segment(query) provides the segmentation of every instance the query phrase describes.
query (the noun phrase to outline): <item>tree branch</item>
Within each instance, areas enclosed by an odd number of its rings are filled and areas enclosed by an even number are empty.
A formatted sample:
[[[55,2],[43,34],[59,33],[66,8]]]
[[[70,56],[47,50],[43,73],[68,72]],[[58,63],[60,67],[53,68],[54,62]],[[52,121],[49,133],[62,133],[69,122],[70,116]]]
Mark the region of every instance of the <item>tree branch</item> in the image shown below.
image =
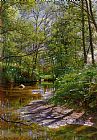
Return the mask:
[[[31,126],[27,124],[22,122],[23,121],[16,121],[8,120],[3,117],[0,116],[0,119],[8,123],[15,123],[13,124],[17,123],[15,124],[20,124],[28,126]]]

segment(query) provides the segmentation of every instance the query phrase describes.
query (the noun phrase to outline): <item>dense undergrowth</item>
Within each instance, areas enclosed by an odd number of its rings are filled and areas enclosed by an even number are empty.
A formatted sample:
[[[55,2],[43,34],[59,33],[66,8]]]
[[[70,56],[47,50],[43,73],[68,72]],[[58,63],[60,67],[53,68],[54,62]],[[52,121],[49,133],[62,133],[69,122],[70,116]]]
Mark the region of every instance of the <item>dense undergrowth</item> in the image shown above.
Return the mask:
[[[96,110],[97,106],[97,67],[87,67],[81,70],[76,70],[67,74],[59,78],[55,81],[55,94],[53,98],[52,99],[53,103],[58,104],[64,104],[70,107],[76,108],[80,108]]]
[[[2,81],[5,81],[6,84],[7,82],[14,83],[18,83],[18,84],[22,83],[26,84],[27,83],[31,84],[30,83],[39,81],[43,80],[48,81],[53,81],[54,79],[52,74],[45,73],[39,72],[40,71],[36,69],[32,71],[28,66],[28,70],[25,66],[25,68],[21,66],[19,66],[17,67],[12,65],[6,66],[3,64],[3,66],[0,65],[1,70],[2,70],[0,73],[0,77],[2,77]]]

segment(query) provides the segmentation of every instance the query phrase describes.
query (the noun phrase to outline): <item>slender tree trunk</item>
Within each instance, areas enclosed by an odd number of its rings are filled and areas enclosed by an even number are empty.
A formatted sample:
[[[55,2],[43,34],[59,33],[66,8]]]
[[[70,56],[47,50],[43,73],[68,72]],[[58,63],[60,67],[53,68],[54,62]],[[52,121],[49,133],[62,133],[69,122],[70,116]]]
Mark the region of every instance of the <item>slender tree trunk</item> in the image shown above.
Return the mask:
[[[97,33],[97,24],[94,17],[92,9],[92,4],[91,0],[88,0],[89,2],[89,9],[90,7],[89,11],[90,9],[91,20],[92,20],[95,27]],[[87,0],[86,0],[86,1],[87,1]]]
[[[87,55],[85,45],[85,28],[84,15],[84,0],[82,0],[82,41],[83,47],[84,61],[85,65],[87,62]]]
[[[6,1],[1,1],[0,11],[1,10],[2,11],[1,14],[1,32],[4,32],[1,37],[3,42],[1,53],[1,58],[4,58],[6,54],[6,48],[7,36],[6,29],[7,27],[6,26],[7,22],[6,9],[7,8]],[[3,77],[4,67],[3,69],[4,60],[2,60],[2,64],[1,73],[1,77],[0,75],[1,79],[0,78],[1,82],[1,83],[5,83],[5,79]],[[5,60],[6,65],[7,63],[7,61]]]
[[[36,20],[35,28],[35,32],[36,36],[35,41],[35,46],[34,46],[36,50],[35,53],[33,60],[34,60],[32,71],[33,74],[33,72],[36,68],[37,67],[37,63],[38,51],[39,46],[38,43],[38,38],[37,40],[38,36],[38,21],[39,15],[36,15],[36,17],[35,22]]]
[[[93,39],[92,36],[93,38],[92,33],[92,29],[91,25],[90,16],[89,15],[90,11],[91,7],[90,9],[90,3],[89,6],[87,0],[86,1],[86,6],[87,10],[88,22],[89,30],[89,34],[90,48],[91,54],[92,64],[95,64],[94,55],[94,50],[93,43]]]

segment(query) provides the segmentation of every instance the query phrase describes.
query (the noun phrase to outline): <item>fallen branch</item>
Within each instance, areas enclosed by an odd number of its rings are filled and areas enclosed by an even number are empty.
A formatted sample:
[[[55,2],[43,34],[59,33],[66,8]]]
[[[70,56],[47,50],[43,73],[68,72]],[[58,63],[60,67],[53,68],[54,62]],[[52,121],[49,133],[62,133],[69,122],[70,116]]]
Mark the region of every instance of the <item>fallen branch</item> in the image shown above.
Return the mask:
[[[28,126],[31,126],[27,124],[20,121],[16,121],[8,120],[3,117],[0,116],[0,119],[8,123],[15,123],[13,124],[17,123],[15,124],[20,124]]]

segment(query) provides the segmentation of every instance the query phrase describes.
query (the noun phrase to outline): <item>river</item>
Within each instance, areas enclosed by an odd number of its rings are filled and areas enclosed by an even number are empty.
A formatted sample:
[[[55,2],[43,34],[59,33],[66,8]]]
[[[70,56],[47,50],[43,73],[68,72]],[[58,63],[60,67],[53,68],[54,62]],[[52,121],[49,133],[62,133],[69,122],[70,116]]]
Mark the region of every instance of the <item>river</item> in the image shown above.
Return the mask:
[[[43,91],[42,95],[46,94],[45,95],[52,92],[53,88],[52,83],[42,82],[44,83],[31,84],[33,85],[27,86],[23,89],[18,86],[14,86],[8,87],[0,86],[0,118],[1,116],[0,123],[0,140],[10,140],[8,139],[15,140],[65,140],[97,140],[97,130],[95,127],[81,124],[75,124],[71,122],[70,124],[70,122],[72,114],[74,115],[74,111],[73,113],[72,110],[73,109],[65,110],[68,115],[65,115],[65,120],[62,115],[63,111],[60,107],[55,108],[57,107],[51,105],[47,105],[39,94],[35,94],[35,96],[32,95],[32,91],[37,92],[38,90]],[[66,123],[66,120],[69,115],[68,124],[64,123],[64,119]],[[59,128],[58,122],[61,124]]]

